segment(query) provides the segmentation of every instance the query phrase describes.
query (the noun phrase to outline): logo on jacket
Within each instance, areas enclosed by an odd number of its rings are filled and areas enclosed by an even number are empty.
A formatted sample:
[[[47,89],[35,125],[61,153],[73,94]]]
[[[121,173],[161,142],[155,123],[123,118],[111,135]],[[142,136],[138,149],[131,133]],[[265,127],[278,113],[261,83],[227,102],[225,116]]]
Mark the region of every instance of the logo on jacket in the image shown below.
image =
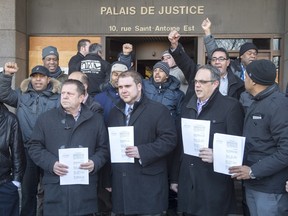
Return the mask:
[[[98,74],[101,70],[101,65],[100,61],[96,60],[83,60],[85,61],[81,61],[81,71],[85,73],[94,73]]]

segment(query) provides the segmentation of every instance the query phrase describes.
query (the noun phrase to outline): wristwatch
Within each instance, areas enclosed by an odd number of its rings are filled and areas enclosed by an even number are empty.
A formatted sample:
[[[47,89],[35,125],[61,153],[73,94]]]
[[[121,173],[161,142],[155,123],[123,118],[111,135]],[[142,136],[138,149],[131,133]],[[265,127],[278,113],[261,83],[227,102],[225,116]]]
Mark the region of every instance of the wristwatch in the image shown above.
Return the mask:
[[[251,168],[250,167],[249,176],[251,179],[256,179],[256,178],[253,173]]]

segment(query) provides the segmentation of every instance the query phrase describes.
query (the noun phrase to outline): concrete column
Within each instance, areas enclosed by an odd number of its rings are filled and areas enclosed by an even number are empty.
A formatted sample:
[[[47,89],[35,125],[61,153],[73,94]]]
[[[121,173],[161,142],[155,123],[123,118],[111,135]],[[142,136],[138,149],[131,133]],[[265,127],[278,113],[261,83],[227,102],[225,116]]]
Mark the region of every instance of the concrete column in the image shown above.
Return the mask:
[[[0,42],[1,46],[0,51],[0,67],[4,66],[5,62],[10,61],[18,62],[17,63],[20,70],[16,75],[13,83],[17,88],[20,83],[27,75],[27,45],[26,22],[26,0],[0,0],[1,7],[0,8]]]

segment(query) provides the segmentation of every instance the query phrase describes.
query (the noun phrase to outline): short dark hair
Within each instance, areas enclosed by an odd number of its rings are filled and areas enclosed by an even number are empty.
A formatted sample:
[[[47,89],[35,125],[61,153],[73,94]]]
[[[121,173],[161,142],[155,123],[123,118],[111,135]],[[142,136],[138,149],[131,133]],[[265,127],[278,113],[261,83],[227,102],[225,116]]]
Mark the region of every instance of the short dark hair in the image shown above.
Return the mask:
[[[62,89],[64,85],[68,85],[71,84],[76,85],[77,89],[77,91],[79,94],[80,95],[85,95],[85,88],[82,82],[78,80],[70,79],[68,79],[64,81],[62,85]]]
[[[142,75],[141,77],[140,73],[137,72],[132,70],[127,70],[129,71],[122,72],[118,77],[118,81],[121,78],[129,77],[133,77],[132,78],[136,84],[141,83],[142,85]]]
[[[94,43],[90,45],[89,48],[89,53],[94,53],[98,54],[98,53],[102,54],[102,45],[97,43]]]
[[[229,56],[229,54],[226,49],[225,49],[221,47],[214,49],[211,54],[211,59],[212,57],[212,56],[216,51],[223,52],[224,52],[226,56],[226,60],[227,59],[231,58]]]
[[[221,73],[218,68],[215,67],[209,64],[205,64],[207,65],[200,66],[197,71],[199,71],[201,69],[206,69],[210,71],[211,75],[211,80],[216,80],[220,82],[221,75],[220,77],[220,75]]]
[[[81,39],[80,41],[79,39],[77,46],[77,50],[80,51],[81,47],[87,46],[86,45],[86,43],[90,43],[92,42],[88,39]]]

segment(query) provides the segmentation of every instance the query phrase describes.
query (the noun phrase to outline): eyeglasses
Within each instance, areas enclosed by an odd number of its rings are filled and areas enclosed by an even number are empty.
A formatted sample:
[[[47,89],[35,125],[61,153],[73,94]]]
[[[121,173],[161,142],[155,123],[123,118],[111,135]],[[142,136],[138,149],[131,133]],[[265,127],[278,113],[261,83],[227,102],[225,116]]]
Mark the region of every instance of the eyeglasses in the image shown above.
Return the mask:
[[[169,55],[165,55],[167,56],[162,56],[161,59],[162,61],[165,60],[171,59],[171,56]]]
[[[210,82],[212,83],[216,80],[193,80],[193,81],[196,86],[197,83],[201,85],[202,85],[206,84]]]
[[[211,62],[216,62],[217,61],[222,62],[226,60],[227,60],[229,59],[222,57],[218,57],[220,58],[213,57],[211,60]]]

